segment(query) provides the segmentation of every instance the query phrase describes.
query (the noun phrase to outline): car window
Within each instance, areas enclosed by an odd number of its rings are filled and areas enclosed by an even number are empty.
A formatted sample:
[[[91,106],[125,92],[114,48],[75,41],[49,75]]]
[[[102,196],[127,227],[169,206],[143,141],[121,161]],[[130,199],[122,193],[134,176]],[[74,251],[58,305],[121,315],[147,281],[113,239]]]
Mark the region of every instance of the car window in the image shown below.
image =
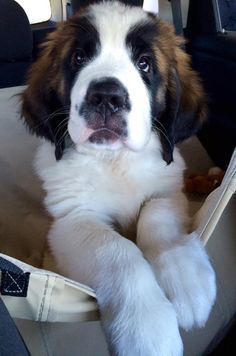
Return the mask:
[[[16,0],[17,3],[19,3],[26,13],[28,17],[30,23],[33,24],[42,22],[47,21],[51,18],[51,10],[50,1],[48,0]]]

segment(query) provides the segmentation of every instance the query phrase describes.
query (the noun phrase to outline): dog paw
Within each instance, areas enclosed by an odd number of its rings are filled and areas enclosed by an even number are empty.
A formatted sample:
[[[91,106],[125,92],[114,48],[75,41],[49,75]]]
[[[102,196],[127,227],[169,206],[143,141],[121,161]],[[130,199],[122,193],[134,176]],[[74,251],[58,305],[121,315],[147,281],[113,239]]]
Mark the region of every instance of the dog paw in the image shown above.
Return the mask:
[[[200,241],[192,234],[185,237],[181,245],[175,246],[173,249],[162,252],[154,262],[153,267],[159,284],[165,292],[167,297],[172,303],[177,315],[179,325],[186,330],[196,327],[203,327],[208,319],[210,312],[215,300],[216,294],[216,289],[215,274],[212,268],[207,255]]]
[[[183,346],[179,331],[177,318],[173,307],[161,291],[156,299],[137,300],[135,296],[133,302],[126,310],[122,310],[117,313],[113,308],[109,313],[109,320],[104,320],[102,311],[101,310],[102,322],[107,339],[111,355],[116,356],[179,356],[183,355]],[[114,316],[111,321],[110,316]]]

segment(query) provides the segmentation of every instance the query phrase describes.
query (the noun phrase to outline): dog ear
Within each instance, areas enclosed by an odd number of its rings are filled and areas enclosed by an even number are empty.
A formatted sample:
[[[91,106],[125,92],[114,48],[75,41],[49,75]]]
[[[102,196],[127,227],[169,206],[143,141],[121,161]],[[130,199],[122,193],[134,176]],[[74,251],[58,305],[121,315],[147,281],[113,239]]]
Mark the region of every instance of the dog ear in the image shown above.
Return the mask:
[[[57,61],[55,43],[56,33],[49,34],[48,41],[43,46],[41,56],[32,66],[29,72],[28,79],[28,86],[22,95],[22,117],[28,127],[32,133],[40,137],[43,137],[55,144],[55,151],[56,159],[60,159],[62,156],[65,144],[64,139],[66,129],[66,118],[68,113],[66,110],[65,102],[63,102],[62,95],[60,95],[60,86],[62,86],[58,78],[59,69]]]
[[[176,55],[177,65],[176,70],[179,82],[177,86],[178,91],[178,85],[180,90],[179,99],[180,101],[178,113],[175,120],[174,125],[174,143],[178,143],[191,136],[195,134],[200,128],[205,120],[207,116],[207,101],[203,87],[199,76],[196,71],[192,69],[191,64],[190,56],[185,53],[180,47],[176,47]]]
[[[182,38],[175,35],[173,29],[168,25],[163,26],[166,35],[163,34],[164,45],[162,42],[162,51],[165,55],[165,63],[166,61],[165,72],[166,87],[165,96],[165,108],[157,119],[157,128],[159,124],[160,137],[163,149],[163,159],[169,164],[173,159],[173,153],[174,145],[195,134],[202,125],[207,115],[207,102],[200,78],[196,71],[192,69],[190,56],[181,48],[184,42]],[[168,48],[169,41],[169,50]]]

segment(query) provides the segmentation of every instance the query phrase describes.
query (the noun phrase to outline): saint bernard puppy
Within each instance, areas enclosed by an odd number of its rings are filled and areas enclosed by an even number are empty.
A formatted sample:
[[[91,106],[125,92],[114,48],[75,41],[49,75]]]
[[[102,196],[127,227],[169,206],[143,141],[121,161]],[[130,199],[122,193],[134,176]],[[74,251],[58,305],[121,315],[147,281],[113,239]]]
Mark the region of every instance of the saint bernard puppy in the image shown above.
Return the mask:
[[[185,164],[175,144],[196,132],[206,116],[206,101],[199,77],[191,67],[189,57],[181,48],[183,40],[176,36],[172,27],[153,15],[137,7],[126,6],[122,3],[109,1],[96,3],[85,8],[67,21],[60,24],[55,32],[51,33],[43,47],[41,56],[31,68],[27,88],[23,94],[22,113],[26,123],[33,133],[44,138],[36,157],[36,170],[43,183],[46,192],[45,205],[54,219],[48,238],[51,249],[62,273],[95,289],[101,316],[101,321],[111,354],[122,356],[158,356],[181,355],[184,350],[178,327],[188,330],[194,327],[202,327],[206,323],[216,295],[215,275],[200,240],[190,231],[186,200],[182,192]]]

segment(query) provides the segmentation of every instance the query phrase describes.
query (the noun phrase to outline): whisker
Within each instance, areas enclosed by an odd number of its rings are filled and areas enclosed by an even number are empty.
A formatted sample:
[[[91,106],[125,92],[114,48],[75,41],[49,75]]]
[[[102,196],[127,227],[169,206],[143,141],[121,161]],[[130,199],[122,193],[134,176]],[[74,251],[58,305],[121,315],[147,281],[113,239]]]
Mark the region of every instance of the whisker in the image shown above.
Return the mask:
[[[161,129],[155,126],[153,126],[154,128],[155,129],[162,133],[165,138],[166,139],[168,143],[172,150],[173,146],[173,145],[165,132]]]
[[[68,112],[69,114],[69,110],[70,106],[68,105],[64,106],[63,106],[57,109],[50,114],[43,117],[42,116],[42,120],[43,120],[55,115],[55,114],[60,113]]]
[[[62,108],[61,110],[60,108],[61,111],[58,110],[60,109],[57,110],[49,115],[50,116],[46,116],[42,118],[40,123],[32,127],[35,129],[39,127],[44,125],[45,124],[50,120],[57,116],[69,114],[69,110],[62,111]]]
[[[58,115],[69,114],[69,110],[67,109],[61,108],[59,111],[59,109],[55,111],[48,116],[43,117],[43,118],[41,119],[45,121],[43,122],[47,122],[50,118],[51,119],[56,116]],[[43,119],[47,119],[45,120]]]
[[[54,135],[55,137],[55,139],[60,130],[61,129],[66,126],[68,121],[68,117],[67,117],[61,121],[57,127]]]
[[[167,133],[167,131],[163,124],[159,121],[160,120],[155,119],[155,123],[153,124],[158,124],[163,128],[166,133]]]
[[[68,130],[66,130],[62,136],[59,140],[59,141],[55,143],[56,146],[60,146],[60,144],[61,144],[68,133]]]

